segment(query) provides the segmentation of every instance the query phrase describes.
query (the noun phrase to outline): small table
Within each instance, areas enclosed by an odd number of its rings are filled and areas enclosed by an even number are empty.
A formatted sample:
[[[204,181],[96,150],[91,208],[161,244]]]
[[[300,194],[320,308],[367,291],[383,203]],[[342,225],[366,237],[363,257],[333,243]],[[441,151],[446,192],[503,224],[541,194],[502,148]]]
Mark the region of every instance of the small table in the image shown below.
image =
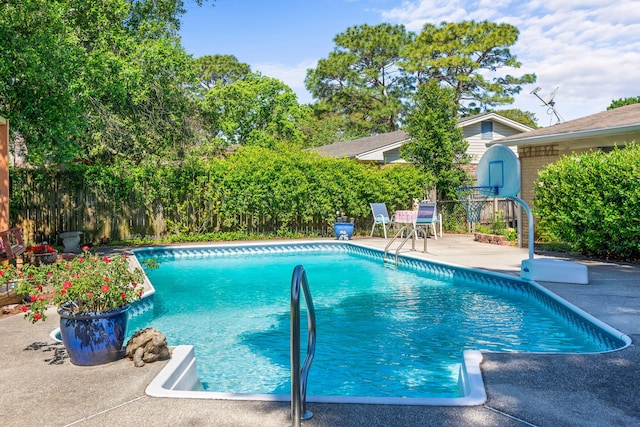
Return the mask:
[[[394,218],[394,222],[404,224],[415,223],[417,216],[418,210],[396,210]],[[433,233],[435,238],[437,241],[438,235],[436,228],[435,223],[439,223],[440,231],[440,237],[442,237],[442,225],[441,218],[440,214],[432,221]]]
[[[399,223],[414,223],[417,217],[417,211],[411,210],[399,210],[395,212],[394,221],[394,222]]]

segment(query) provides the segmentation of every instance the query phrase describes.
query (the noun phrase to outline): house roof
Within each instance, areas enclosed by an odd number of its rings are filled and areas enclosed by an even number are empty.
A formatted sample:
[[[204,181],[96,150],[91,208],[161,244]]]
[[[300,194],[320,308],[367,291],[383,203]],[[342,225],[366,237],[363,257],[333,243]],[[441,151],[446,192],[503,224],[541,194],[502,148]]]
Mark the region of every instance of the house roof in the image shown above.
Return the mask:
[[[407,141],[410,137],[405,131],[400,130],[347,141],[339,142],[324,146],[314,148],[314,150],[324,155],[336,157],[359,157],[375,150],[395,144],[401,145],[402,142]]]
[[[640,104],[633,104],[565,122],[497,140],[492,142],[507,145],[526,145],[545,144],[558,141],[563,141],[604,136],[611,136],[633,132],[640,132]]]
[[[498,113],[500,112],[488,112],[486,113],[466,117],[459,119],[457,125],[463,128],[476,123],[489,120],[492,120],[496,122],[501,123],[509,127],[514,128],[522,132],[528,132],[534,129],[516,121],[503,116]]]
[[[410,140],[409,134],[402,130],[395,131],[348,141],[339,142],[324,146],[313,148],[313,150],[327,156],[356,158],[360,160],[380,160],[383,152],[397,148]],[[500,115],[499,113],[491,112],[463,118],[458,120],[457,126],[463,128],[482,121],[492,120],[523,132],[532,131],[530,127]]]

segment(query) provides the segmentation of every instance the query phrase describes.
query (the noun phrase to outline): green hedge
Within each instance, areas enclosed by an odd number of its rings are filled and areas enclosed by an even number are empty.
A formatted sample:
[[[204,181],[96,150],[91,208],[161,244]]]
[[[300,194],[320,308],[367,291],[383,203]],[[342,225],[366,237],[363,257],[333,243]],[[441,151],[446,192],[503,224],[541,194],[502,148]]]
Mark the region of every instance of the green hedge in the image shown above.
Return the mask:
[[[554,237],[567,244],[574,250],[587,255],[610,259],[640,261],[640,147],[634,143],[622,149],[617,148],[607,154],[599,151],[565,157],[541,171],[534,190],[535,196],[535,212],[539,222],[539,232]]]
[[[111,229],[126,229],[130,234],[147,235],[170,235],[232,231],[248,231],[246,217],[257,216],[269,223],[269,233],[286,235],[292,231],[299,232],[305,223],[324,224],[324,228],[333,223],[337,210],[363,223],[371,217],[369,202],[385,202],[390,210],[411,207],[413,198],[422,198],[430,184],[419,170],[409,164],[383,167],[365,165],[351,160],[321,157],[315,153],[288,149],[279,151],[256,147],[242,147],[225,158],[188,158],[179,165],[157,164],[140,167],[80,167],[62,172],[27,170],[12,170],[12,217],[17,222],[26,217],[26,211],[60,210],[61,200],[72,200],[70,212],[77,216],[83,210],[96,217],[96,211],[105,212],[113,218],[98,220],[121,223],[111,225]],[[89,203],[78,194],[88,194],[101,202],[88,209]],[[52,191],[49,184],[34,186],[36,182],[65,182]],[[145,231],[139,229],[137,215],[147,218]],[[83,230],[98,237],[100,224],[91,232],[85,224],[80,224]],[[37,203],[38,193],[49,193],[46,203]],[[165,230],[152,229],[159,217],[165,225]],[[52,219],[50,227],[67,223],[67,219]],[[38,217],[53,217],[54,211]],[[111,235],[116,239],[124,237]]]

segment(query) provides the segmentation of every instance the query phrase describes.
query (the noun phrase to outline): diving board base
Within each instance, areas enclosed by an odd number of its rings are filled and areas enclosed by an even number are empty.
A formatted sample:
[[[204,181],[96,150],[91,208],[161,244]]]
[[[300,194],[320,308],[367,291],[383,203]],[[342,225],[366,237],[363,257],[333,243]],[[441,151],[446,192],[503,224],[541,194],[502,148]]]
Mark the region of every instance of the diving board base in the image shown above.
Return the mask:
[[[588,284],[588,268],[584,265],[568,261],[553,259],[540,258],[538,259],[527,259],[522,261],[521,266],[521,278],[536,281],[542,281],[577,284]]]

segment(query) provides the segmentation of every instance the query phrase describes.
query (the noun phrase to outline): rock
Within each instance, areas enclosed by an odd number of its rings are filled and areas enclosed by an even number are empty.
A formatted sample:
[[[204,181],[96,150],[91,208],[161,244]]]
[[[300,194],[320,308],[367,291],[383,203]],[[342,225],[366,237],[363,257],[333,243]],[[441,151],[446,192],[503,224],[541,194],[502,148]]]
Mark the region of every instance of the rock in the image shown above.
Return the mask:
[[[150,363],[159,360],[165,360],[171,358],[171,353],[167,345],[166,338],[161,332],[153,328],[145,328],[135,332],[126,345],[125,352],[125,356],[134,361],[134,366],[139,367],[144,366],[145,363]]]

